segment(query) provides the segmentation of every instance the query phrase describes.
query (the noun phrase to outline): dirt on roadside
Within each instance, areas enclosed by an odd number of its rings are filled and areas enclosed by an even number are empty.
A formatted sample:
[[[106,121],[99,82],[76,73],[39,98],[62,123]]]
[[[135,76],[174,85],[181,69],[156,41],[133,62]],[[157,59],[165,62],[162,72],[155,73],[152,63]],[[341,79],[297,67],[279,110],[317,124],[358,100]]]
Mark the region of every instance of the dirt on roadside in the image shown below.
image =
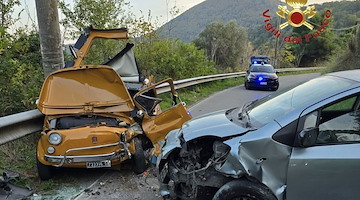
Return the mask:
[[[154,168],[151,168],[141,174],[136,174],[131,170],[122,170],[118,171],[112,170],[107,171],[107,172],[89,187],[85,189],[82,193],[73,198],[73,200],[89,200],[106,199],[129,200],[129,199],[136,200],[161,200],[162,198],[159,193],[159,183],[155,175]]]

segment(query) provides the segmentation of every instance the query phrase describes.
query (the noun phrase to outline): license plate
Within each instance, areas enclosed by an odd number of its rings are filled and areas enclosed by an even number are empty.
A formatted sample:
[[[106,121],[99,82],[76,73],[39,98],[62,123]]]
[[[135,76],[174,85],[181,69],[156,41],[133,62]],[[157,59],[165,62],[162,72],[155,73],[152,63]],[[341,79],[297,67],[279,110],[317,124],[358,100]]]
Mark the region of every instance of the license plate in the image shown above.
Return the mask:
[[[86,168],[98,168],[111,167],[111,161],[109,160],[103,160],[105,161],[101,161],[87,162],[86,164]]]
[[[260,82],[260,85],[267,85],[267,82]]]

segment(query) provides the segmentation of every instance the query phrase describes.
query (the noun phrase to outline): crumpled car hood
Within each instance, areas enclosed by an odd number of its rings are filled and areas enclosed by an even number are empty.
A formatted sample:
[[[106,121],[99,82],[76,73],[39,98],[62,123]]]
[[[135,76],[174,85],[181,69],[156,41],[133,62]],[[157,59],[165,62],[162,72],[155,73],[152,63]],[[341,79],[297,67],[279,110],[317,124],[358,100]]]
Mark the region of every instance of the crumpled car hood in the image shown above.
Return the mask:
[[[209,113],[193,119],[185,123],[182,128],[182,133],[185,141],[193,140],[192,139],[204,136],[229,137],[230,136],[244,134],[249,131],[249,129],[245,129],[234,123],[229,120],[225,114],[226,110],[218,111],[217,112]]]
[[[135,105],[123,82],[120,77],[111,67],[98,65],[96,66],[85,66],[78,68],[67,68],[54,72],[47,77],[43,85],[40,95],[37,107],[44,115],[69,114],[96,113],[115,112],[129,112],[134,109]]]

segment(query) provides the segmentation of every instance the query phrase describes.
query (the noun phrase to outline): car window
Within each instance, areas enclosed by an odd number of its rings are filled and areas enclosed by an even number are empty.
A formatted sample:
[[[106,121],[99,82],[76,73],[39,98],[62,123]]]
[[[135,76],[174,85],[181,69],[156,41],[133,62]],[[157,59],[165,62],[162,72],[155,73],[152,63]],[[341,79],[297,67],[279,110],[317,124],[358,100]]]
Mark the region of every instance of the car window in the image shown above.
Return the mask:
[[[328,77],[324,76],[324,77],[317,78],[309,81],[295,88],[290,89],[281,93],[275,93],[270,95],[251,104],[246,108],[248,116],[251,125],[258,128],[268,123],[278,117],[285,115],[289,113],[300,106],[308,104],[319,98],[324,97],[336,91],[340,91],[354,83],[348,80],[335,77]],[[333,87],[328,87],[330,85]]]
[[[274,73],[274,68],[271,66],[252,66],[250,70],[252,72],[263,72],[270,73]]]
[[[319,134],[317,139],[317,143],[322,144],[344,143],[351,142],[360,142],[360,110],[354,110],[357,97],[352,97],[337,103],[324,108],[321,112],[319,124]]]
[[[344,110],[348,110],[352,109],[356,100],[356,97],[351,97],[353,98],[349,98],[343,101],[341,101],[332,105],[329,106],[323,109],[323,111],[327,111]]]

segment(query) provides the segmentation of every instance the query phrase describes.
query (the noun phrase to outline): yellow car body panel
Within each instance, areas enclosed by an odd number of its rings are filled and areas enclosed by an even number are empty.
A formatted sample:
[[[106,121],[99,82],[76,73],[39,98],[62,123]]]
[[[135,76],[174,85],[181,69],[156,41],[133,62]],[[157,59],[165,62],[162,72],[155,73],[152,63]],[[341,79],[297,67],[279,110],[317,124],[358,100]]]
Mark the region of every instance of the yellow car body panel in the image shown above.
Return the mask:
[[[159,142],[164,140],[165,136],[170,130],[181,127],[183,123],[191,118],[182,102],[175,100],[177,96],[172,79],[167,79],[139,91],[132,97],[127,86],[117,72],[112,67],[103,65],[81,65],[92,43],[92,39],[100,38],[127,39],[127,29],[105,30],[90,29],[88,33],[84,34],[87,39],[76,53],[75,63],[71,67],[62,69],[52,73],[45,79],[39,98],[37,108],[45,115],[43,131],[37,146],[38,173],[41,179],[50,179],[50,167],[88,167],[92,168],[116,166],[129,159],[134,159],[137,173],[141,173],[146,166],[143,148],[151,149],[151,153],[155,156],[159,154],[160,146]],[[157,100],[156,87],[163,83],[169,83],[174,101],[172,107],[162,113]],[[151,94],[150,100],[151,110],[135,99],[140,96],[144,96]],[[147,86],[142,84],[141,88]]]
[[[99,146],[104,145],[108,145],[116,143],[119,141],[120,133],[126,132],[127,128],[118,128],[102,126],[87,126],[84,127],[62,130],[61,131],[57,130],[55,131],[61,133],[63,140],[61,144],[56,146],[49,143],[47,137],[41,137],[38,143],[37,151],[37,155],[41,163],[48,165],[54,165],[53,162],[49,162],[45,159],[46,155],[53,156],[62,156],[66,155],[66,157],[79,156],[90,156],[106,154],[119,151],[123,148],[121,146],[117,145],[106,147],[73,151],[67,152],[68,150]],[[86,167],[84,162],[68,162],[65,157],[65,160],[62,166],[67,167]],[[112,159],[111,162],[112,165],[118,165],[123,160],[128,159],[128,155],[124,155],[124,158],[120,158]],[[46,150],[50,146],[55,147],[55,152],[53,154],[49,154]],[[134,148],[129,152],[134,154]],[[58,165],[61,163],[54,163]]]
[[[132,99],[119,75],[110,67],[98,65],[96,66],[86,66],[79,68],[67,68],[59,70],[49,75],[46,79],[43,85],[39,99],[38,108],[45,115],[70,114],[99,113],[122,112],[130,112],[135,107]]]

